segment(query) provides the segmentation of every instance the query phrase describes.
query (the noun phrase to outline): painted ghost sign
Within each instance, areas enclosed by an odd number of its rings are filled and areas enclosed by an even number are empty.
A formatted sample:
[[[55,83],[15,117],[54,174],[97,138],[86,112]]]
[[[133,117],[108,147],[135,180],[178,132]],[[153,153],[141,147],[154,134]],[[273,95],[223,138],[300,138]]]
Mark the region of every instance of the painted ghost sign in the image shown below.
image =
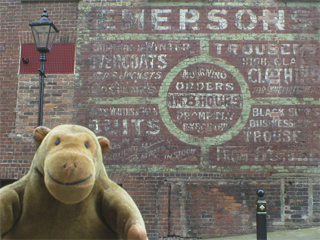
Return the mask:
[[[78,121],[87,125],[98,134],[111,135],[113,140],[113,150],[108,159],[107,165],[115,164],[194,165],[262,164],[279,165],[316,164],[319,154],[313,146],[318,133],[320,109],[319,102],[320,83],[319,78],[319,44],[315,19],[319,14],[316,8],[265,8],[257,6],[243,8],[237,7],[232,8],[205,6],[164,6],[133,8],[103,6],[92,3],[92,8],[87,8],[80,4],[80,16],[83,22],[79,30],[79,49],[77,53],[76,91]],[[314,138],[303,131],[305,125],[309,125],[309,130],[314,132]],[[310,145],[307,150],[303,150],[306,142]]]

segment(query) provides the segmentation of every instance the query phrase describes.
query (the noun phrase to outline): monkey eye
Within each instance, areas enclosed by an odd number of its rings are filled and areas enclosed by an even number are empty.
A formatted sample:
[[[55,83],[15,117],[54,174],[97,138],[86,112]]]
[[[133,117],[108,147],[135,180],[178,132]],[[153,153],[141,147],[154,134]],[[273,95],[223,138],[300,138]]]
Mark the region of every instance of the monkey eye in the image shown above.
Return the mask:
[[[89,149],[89,147],[90,147],[88,142],[85,142],[84,144],[87,149]]]
[[[55,140],[55,145],[59,145],[61,141],[58,137],[56,141]]]

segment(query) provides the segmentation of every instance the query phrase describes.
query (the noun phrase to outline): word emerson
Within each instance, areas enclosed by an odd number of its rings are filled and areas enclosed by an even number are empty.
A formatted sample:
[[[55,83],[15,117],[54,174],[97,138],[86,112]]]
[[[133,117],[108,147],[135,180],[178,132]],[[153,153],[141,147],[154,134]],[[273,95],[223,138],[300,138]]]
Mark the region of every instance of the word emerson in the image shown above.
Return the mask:
[[[227,9],[175,8],[153,9],[121,9],[111,8],[109,9],[97,9],[96,15],[98,19],[96,22],[100,29],[109,30],[133,30],[137,31],[150,30],[162,31],[181,30],[205,31],[212,30],[224,30],[230,28],[237,30],[252,30],[256,28],[260,31],[279,30],[285,30],[285,11],[276,9],[271,10],[265,9],[240,9],[237,11],[231,11]],[[121,15],[121,22],[119,19],[119,15]]]

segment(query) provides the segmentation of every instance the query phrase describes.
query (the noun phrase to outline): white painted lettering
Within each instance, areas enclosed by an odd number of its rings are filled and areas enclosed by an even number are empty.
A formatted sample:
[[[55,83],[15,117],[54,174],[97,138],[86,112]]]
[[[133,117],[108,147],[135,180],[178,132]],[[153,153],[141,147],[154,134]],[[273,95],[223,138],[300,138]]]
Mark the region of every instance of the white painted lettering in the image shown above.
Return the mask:
[[[134,15],[133,17],[132,10],[130,9],[123,9],[122,12],[122,30],[134,29],[134,26],[137,25],[139,30],[143,30],[144,28],[144,9],[138,9]]]
[[[198,11],[193,9],[180,9],[180,30],[185,30],[187,29],[187,25],[192,25],[192,30],[199,30],[199,28],[196,22],[199,20],[200,15]],[[191,17],[187,18],[187,15],[191,15]]]
[[[243,30],[253,30],[256,26],[258,21],[257,18],[256,14],[250,9],[243,9],[245,10],[240,10],[236,13],[235,18],[235,24],[238,29]],[[245,14],[249,16],[249,23],[246,27],[245,25],[246,24],[242,23],[247,21],[242,21],[242,19]]]
[[[269,10],[265,9],[263,11],[263,18],[262,16],[263,22],[263,30],[269,31],[269,24],[274,24],[277,28],[279,30],[285,30],[285,18],[283,9],[278,11],[278,16],[275,16],[276,14],[270,12]]]
[[[152,25],[154,30],[171,30],[171,26],[165,25],[162,24],[168,22],[168,17],[166,16],[160,16],[158,15],[166,14],[170,14],[172,10],[170,9],[152,9],[152,13],[151,11],[152,17],[151,15],[152,21]]]
[[[217,25],[207,24],[207,28],[211,30],[222,30],[227,28],[228,27],[228,23],[226,19],[222,17],[218,16],[216,16],[216,14],[220,14],[225,15],[227,14],[227,10],[223,9],[222,10],[214,9],[210,11],[209,11],[208,15],[208,19],[211,21],[216,22],[219,24]]]

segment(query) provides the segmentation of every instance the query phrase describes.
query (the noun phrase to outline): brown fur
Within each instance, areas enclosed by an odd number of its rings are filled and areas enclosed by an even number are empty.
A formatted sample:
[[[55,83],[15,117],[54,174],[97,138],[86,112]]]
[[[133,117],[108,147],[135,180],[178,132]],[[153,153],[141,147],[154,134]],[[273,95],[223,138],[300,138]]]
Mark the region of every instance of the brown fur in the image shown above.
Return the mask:
[[[51,130],[45,127],[39,127],[34,130],[34,138],[40,146],[34,157],[30,170],[26,176],[12,184],[0,189],[1,239],[133,239],[146,240],[147,237],[143,219],[137,207],[127,192],[109,179],[104,167],[102,154],[106,153],[110,146],[109,140],[103,137],[96,137],[92,131],[77,125],[62,125]]]

